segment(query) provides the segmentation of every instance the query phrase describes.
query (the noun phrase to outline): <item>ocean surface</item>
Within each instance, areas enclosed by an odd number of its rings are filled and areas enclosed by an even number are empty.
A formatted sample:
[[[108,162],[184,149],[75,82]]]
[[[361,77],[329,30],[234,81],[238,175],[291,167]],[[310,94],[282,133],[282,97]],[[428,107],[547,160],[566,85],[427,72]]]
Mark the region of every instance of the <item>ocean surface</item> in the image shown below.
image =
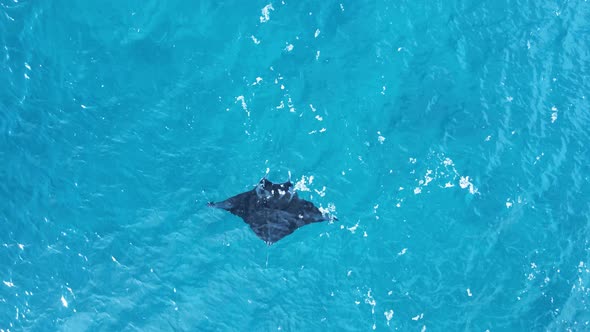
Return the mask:
[[[590,2],[585,0],[283,1],[48,1],[0,0],[0,331],[590,331]],[[308,225],[268,247],[239,217],[206,206],[207,201],[218,201],[251,188],[268,172],[270,181],[285,182],[290,171],[301,196],[337,216],[339,220]]]

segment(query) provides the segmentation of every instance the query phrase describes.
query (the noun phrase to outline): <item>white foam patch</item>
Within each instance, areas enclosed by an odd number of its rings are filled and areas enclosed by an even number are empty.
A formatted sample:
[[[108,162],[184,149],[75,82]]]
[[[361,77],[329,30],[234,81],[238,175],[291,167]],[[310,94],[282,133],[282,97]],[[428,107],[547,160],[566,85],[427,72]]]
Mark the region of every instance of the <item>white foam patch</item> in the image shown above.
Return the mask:
[[[301,191],[311,191],[309,187],[307,186],[308,184],[311,185],[313,181],[314,177],[312,176],[308,177],[304,176],[302,176],[300,180],[296,182],[294,186],[294,190]]]
[[[358,220],[357,222],[354,226],[350,227],[347,227],[348,230],[353,234],[355,233],[359,225],[359,224]]]
[[[261,81],[262,83],[263,79],[260,77],[256,77],[255,82],[252,83],[252,85],[256,85],[260,84]]]
[[[470,181],[469,176],[461,176],[459,184],[462,189],[464,189],[468,188],[470,193],[473,194],[477,193],[478,191],[478,189],[474,186],[472,182]]]
[[[270,11],[274,11],[272,4],[269,4],[267,5],[261,9],[260,23],[264,23],[269,21],[270,17]]]
[[[372,293],[371,289],[369,289],[366,296],[365,301],[365,303],[370,305],[371,307],[371,311],[374,315],[375,305],[376,307],[376,302],[372,295]]]
[[[324,214],[332,214],[336,212],[336,206],[332,203],[328,203],[327,207],[325,208],[320,205],[320,206],[318,209]]]
[[[314,189],[314,190],[320,197],[324,197],[325,195],[326,188],[327,187],[323,186],[322,190],[320,190]]]
[[[409,175],[413,175],[424,170],[424,175],[416,179],[416,183],[410,190],[414,195],[425,194],[429,194],[435,191],[423,189],[428,186],[434,186],[445,189],[454,187],[458,185],[460,188],[468,190],[470,194],[480,194],[471,177],[460,174],[455,165],[454,161],[442,153],[438,154],[433,153],[425,158],[428,168],[422,168],[425,162],[418,162],[417,158],[410,157],[408,161],[409,165]],[[400,197],[396,199],[396,207],[401,207],[401,203],[408,197]],[[400,187],[398,191],[401,192],[404,187]],[[414,165],[421,165],[420,167],[412,166]],[[434,165],[431,161],[435,161]]]
[[[247,107],[247,105],[245,101],[245,99],[243,95],[239,95],[241,96],[236,97],[236,103],[239,102],[241,102],[242,109],[246,112],[248,117],[250,116],[250,113]]]
[[[392,310],[386,311],[385,310],[384,314],[386,318],[386,322],[389,327],[390,323],[390,322],[393,317],[394,313],[395,312],[391,309]]]
[[[375,330],[376,330],[375,316],[375,308],[377,303],[374,298],[373,298],[371,289],[369,289],[363,302],[371,306],[371,313],[373,317],[373,322],[372,329]]]
[[[423,186],[427,186],[433,179],[430,175],[434,174],[433,173],[433,171],[428,169],[424,177],[423,183],[422,184]]]
[[[255,45],[256,43],[256,45],[260,44],[260,41],[253,35],[251,35],[251,38]]]

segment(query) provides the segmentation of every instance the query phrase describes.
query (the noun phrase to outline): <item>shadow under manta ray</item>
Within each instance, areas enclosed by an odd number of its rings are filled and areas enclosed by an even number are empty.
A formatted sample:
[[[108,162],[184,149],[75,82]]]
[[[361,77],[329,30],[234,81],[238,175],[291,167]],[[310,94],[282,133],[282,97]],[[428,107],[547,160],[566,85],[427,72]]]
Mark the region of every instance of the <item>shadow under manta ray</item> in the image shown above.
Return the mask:
[[[290,234],[300,227],[311,223],[324,221],[337,218],[325,215],[312,203],[298,197],[297,193],[293,189],[293,185],[289,177],[289,181],[279,184],[275,184],[263,177],[254,189],[237,195],[217,203],[209,202],[207,206],[223,209],[241,218],[247,223],[257,236],[270,245]]]

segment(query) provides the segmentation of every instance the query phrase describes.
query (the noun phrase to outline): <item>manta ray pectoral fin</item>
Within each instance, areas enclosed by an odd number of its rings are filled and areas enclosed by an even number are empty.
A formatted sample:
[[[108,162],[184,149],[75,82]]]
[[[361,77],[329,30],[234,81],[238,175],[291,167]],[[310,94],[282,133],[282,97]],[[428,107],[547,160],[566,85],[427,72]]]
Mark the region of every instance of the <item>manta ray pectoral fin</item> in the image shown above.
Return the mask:
[[[239,194],[217,203],[211,202],[207,206],[223,209],[239,217],[248,224],[254,233],[267,244],[272,244],[289,235],[299,228],[312,223],[330,220],[330,216],[322,213],[312,202],[299,198],[294,186],[290,181],[282,184],[274,184],[264,177],[253,189]]]

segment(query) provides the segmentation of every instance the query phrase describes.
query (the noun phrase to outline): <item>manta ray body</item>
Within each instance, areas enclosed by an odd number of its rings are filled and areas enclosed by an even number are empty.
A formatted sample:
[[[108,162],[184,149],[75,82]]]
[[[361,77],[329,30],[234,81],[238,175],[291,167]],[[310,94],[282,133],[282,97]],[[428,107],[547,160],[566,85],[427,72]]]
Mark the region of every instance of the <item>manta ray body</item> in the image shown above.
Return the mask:
[[[241,218],[248,224],[255,234],[269,245],[278,241],[303,226],[312,223],[324,221],[337,218],[324,215],[314,204],[306,200],[299,198],[290,179],[286,182],[278,184],[273,183],[264,177],[259,182],[254,189],[239,194],[217,203],[209,202],[207,206],[223,209]]]

